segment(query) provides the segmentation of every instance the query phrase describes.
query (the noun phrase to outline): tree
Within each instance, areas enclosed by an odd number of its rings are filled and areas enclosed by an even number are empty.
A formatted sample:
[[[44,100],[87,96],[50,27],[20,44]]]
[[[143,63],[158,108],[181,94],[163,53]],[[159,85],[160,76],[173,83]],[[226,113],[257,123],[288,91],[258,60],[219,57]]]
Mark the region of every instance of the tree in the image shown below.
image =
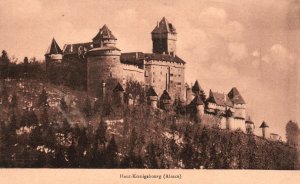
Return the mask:
[[[30,63],[29,62],[28,57],[24,57],[23,63],[26,65]]]
[[[14,109],[16,109],[18,105],[18,99],[16,94],[14,93],[12,97],[11,103],[11,107]]]
[[[297,123],[290,120],[286,125],[286,135],[287,141],[290,146],[297,146],[298,144],[299,128]]]
[[[0,58],[0,76],[1,78],[5,78],[8,77],[8,66],[10,62],[10,58],[9,60],[8,55],[6,51],[4,50],[2,50],[2,54]]]
[[[107,126],[105,122],[104,123],[103,118],[100,122],[96,131],[95,140],[100,144],[105,145],[106,141],[107,143],[106,134]]]
[[[86,97],[83,107],[83,112],[85,115],[85,117],[89,118],[92,114],[92,110],[91,103],[89,97]]]
[[[71,127],[67,119],[65,118],[62,125],[62,132],[63,132],[66,137],[67,135],[67,134],[71,132]]]
[[[41,106],[45,108],[46,107],[48,107],[48,100],[47,102],[48,98],[47,93],[45,89],[44,87],[43,89],[40,95],[39,94],[38,103],[39,108]]]
[[[40,119],[41,127],[42,125],[43,129],[47,129],[45,128],[49,127],[49,122],[50,124],[47,110],[47,108],[45,108],[44,107],[43,112]]]
[[[4,82],[3,87],[1,94],[2,103],[3,105],[7,105],[8,103],[8,93],[7,88]]]
[[[62,111],[66,112],[68,108],[68,107],[65,101],[64,97],[63,96],[60,100],[60,107],[62,110]]]
[[[110,168],[116,168],[118,165],[118,147],[116,143],[114,135],[113,135],[107,147],[107,167]]]
[[[130,141],[130,153],[132,153],[133,152],[135,147],[136,147],[138,136],[134,127],[132,131],[131,130]]]
[[[138,81],[130,80],[126,82],[126,92],[127,94],[131,94],[133,98],[134,102],[135,102],[137,97],[139,96],[140,98],[139,102],[143,103],[145,102],[145,96],[144,91],[142,86]],[[143,98],[144,98],[144,99],[140,99]]]

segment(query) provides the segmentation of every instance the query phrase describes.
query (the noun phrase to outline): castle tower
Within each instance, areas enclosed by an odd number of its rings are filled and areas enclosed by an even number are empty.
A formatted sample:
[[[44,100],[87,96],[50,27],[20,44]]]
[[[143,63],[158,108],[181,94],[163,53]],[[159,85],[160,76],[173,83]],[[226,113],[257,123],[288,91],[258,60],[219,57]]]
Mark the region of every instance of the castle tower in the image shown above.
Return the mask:
[[[51,81],[57,81],[61,80],[62,76],[56,76],[62,73],[58,71],[60,71],[62,66],[61,65],[63,53],[61,49],[54,38],[53,38],[50,46],[45,54],[46,68],[47,78]]]
[[[121,84],[119,82],[113,90],[114,94],[114,100],[116,104],[122,105],[124,101],[124,91],[125,91]]]
[[[255,127],[253,122],[252,121],[250,117],[246,120],[245,124],[246,128],[246,133],[251,134],[253,134],[254,130]]]
[[[226,129],[230,130],[234,130],[234,119],[233,114],[234,114],[230,108],[228,108],[225,113],[226,119]]]
[[[152,37],[153,47],[153,53],[162,54],[166,54],[173,55],[173,57],[176,53],[176,47],[177,33],[175,28],[173,24],[169,23],[165,17],[162,18],[162,19],[157,25],[151,33]]]
[[[157,108],[158,95],[157,94],[153,88],[154,87],[150,87],[148,91],[147,92],[148,102],[151,106],[153,108]]]
[[[244,132],[246,132],[246,127],[245,123],[246,115],[246,104],[243,98],[240,93],[237,89],[238,88],[233,87],[231,90],[227,95],[230,100],[233,104],[234,110],[234,114],[233,112],[234,119],[235,129],[240,129]]]
[[[122,71],[122,66],[120,62],[120,58],[121,52],[116,46],[116,38],[108,28],[105,24],[93,39],[93,49],[89,50],[87,54],[87,88],[89,94],[94,95],[98,93],[101,89],[101,84],[110,80],[116,80],[122,82],[123,75]]]
[[[170,108],[171,102],[171,98],[168,92],[166,91],[168,90],[164,90],[163,93],[160,98],[160,108],[164,110],[169,110]]]
[[[268,138],[269,137],[268,133],[268,129],[269,127],[265,121],[264,120],[260,126],[261,130],[262,128],[262,134],[263,138]]]

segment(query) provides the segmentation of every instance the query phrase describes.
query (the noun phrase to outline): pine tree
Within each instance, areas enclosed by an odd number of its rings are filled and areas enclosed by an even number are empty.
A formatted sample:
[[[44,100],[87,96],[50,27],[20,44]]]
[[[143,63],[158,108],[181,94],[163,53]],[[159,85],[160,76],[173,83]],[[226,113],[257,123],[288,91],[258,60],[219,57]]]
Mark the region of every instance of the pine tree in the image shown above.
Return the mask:
[[[135,128],[133,128],[131,132],[130,139],[130,153],[134,152],[135,147],[136,147],[138,135],[137,134]]]
[[[2,102],[3,105],[7,105],[8,103],[8,93],[7,88],[5,84],[3,84],[3,88],[1,92],[1,96]]]
[[[39,108],[41,106],[45,108],[49,106],[48,104],[48,100],[47,102],[48,98],[47,93],[45,89],[44,87],[43,89],[40,95],[39,94],[38,103]]]
[[[98,143],[104,145],[105,145],[106,141],[107,143],[106,134],[107,126],[103,119],[102,119],[99,124],[97,129],[96,132],[95,138]]]
[[[51,126],[48,124],[50,124],[48,115],[47,108],[45,108],[44,107],[43,112],[40,119],[41,127],[42,125],[43,129],[47,129],[47,127]]]
[[[299,143],[299,137],[298,139],[299,135],[299,128],[297,123],[290,120],[286,125],[286,135],[287,141],[290,146],[297,146]]]
[[[66,137],[67,135],[67,134],[71,132],[71,127],[67,119],[65,118],[62,125],[62,134],[63,132]]]
[[[83,112],[86,118],[87,116],[87,118],[91,117],[92,113],[92,109],[91,104],[89,97],[88,96],[85,100],[83,108]]]
[[[107,147],[107,167],[110,168],[117,168],[118,166],[118,147],[115,140],[114,135],[113,135]]]
[[[66,112],[68,108],[68,107],[65,101],[64,97],[62,97],[60,101],[60,107],[62,110],[62,111]]]
[[[11,108],[16,109],[18,106],[18,102],[17,95],[14,93],[12,97],[11,104]]]

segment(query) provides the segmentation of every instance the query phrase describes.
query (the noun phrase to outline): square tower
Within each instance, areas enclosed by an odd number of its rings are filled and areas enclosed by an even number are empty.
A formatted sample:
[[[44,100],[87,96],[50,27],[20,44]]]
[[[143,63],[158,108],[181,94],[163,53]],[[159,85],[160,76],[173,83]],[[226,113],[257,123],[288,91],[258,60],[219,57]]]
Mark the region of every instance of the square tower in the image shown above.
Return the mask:
[[[176,47],[177,33],[175,28],[171,23],[170,24],[164,16],[162,19],[157,25],[151,33],[152,37],[153,47],[153,53],[160,54],[164,54],[175,55],[176,53]]]

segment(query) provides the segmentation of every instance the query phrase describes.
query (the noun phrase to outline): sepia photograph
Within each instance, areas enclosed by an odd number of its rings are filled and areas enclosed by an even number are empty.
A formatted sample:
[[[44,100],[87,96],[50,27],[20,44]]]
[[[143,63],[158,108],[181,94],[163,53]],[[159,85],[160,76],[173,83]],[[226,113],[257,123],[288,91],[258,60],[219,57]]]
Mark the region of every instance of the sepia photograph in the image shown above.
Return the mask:
[[[185,176],[179,172],[186,170],[201,172],[205,170],[250,170],[257,170],[268,173],[266,170],[300,170],[300,92],[300,0],[252,0],[247,1],[225,0],[191,0],[187,1],[173,0],[64,0],[60,1],[42,0],[0,0],[0,171],[11,169],[41,168],[52,169],[88,169],[100,171],[111,169],[118,173],[114,177],[125,181],[138,178],[176,181]],[[144,172],[137,174],[133,170],[129,174],[125,169],[136,169]],[[158,171],[163,169],[164,173]]]

